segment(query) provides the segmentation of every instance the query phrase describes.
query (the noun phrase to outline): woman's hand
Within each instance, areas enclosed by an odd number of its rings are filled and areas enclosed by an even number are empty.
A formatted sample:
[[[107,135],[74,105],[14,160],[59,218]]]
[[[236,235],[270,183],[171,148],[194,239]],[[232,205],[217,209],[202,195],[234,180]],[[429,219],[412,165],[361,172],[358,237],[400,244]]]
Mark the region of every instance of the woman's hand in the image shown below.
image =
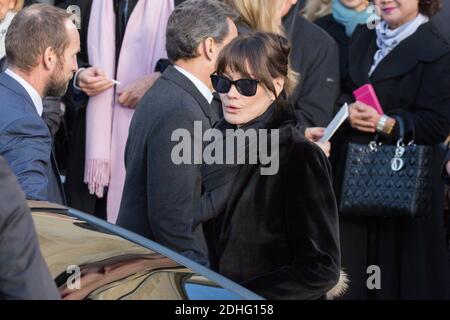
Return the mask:
[[[102,92],[114,86],[114,82],[106,76],[105,72],[99,68],[94,67],[90,67],[79,72],[76,80],[79,88],[87,95],[91,97],[97,95]]]
[[[318,145],[320,147],[327,157],[330,157],[331,147],[331,146],[330,142],[315,142],[317,146]]]
[[[315,128],[307,128],[305,131],[305,137],[312,142],[319,146],[326,155],[328,157],[330,157],[331,146],[330,142],[319,142],[322,137],[323,137],[325,130],[325,128],[317,127],[313,127]]]
[[[146,92],[152,87],[156,80],[160,78],[161,74],[162,73],[157,72],[150,74],[141,78],[126,86],[126,87],[119,91],[119,102],[125,107],[129,108],[134,109],[140,101]]]
[[[325,128],[315,127],[313,128],[307,128],[305,131],[305,137],[312,142],[317,142],[323,137],[325,130]]]
[[[359,102],[355,102],[349,106],[349,122],[353,128],[363,132],[372,133],[376,132],[377,125],[380,120],[381,116],[375,109],[363,103]]]

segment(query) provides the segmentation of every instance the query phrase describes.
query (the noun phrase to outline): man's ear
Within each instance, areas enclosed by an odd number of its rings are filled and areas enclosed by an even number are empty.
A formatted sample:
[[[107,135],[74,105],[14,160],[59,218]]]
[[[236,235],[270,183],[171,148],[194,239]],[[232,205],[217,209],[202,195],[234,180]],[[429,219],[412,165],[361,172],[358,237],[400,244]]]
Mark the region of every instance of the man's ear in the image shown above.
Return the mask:
[[[210,37],[203,41],[204,47],[204,53],[205,57],[209,60],[212,60],[216,53],[216,47],[215,42],[213,38]]]
[[[44,67],[48,70],[52,70],[56,64],[57,62],[57,56],[55,51],[52,47],[48,47],[44,52],[43,57],[43,63]]]

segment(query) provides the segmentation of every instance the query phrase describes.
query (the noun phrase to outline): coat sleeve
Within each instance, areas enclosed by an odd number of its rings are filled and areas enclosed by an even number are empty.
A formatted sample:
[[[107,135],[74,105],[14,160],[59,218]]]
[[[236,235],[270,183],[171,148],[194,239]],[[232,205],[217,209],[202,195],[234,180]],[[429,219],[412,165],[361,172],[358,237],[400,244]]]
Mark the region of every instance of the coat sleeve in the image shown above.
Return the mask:
[[[292,251],[294,255],[292,264],[270,273],[244,283],[245,286],[267,298],[286,299],[322,299],[326,294],[338,281],[340,273],[340,252],[339,239],[338,212],[331,180],[331,169],[325,155],[317,147],[307,143],[295,144],[288,166],[285,190],[286,194],[285,205],[285,212],[286,225]]]
[[[447,165],[450,161],[450,143],[447,147],[446,152],[444,159],[442,171],[442,176],[447,184],[448,185],[450,186],[450,174],[447,170]]]
[[[147,143],[147,189],[148,217],[152,232],[157,242],[180,253],[197,262],[207,265],[208,261],[194,235],[194,208],[199,208],[199,204],[201,192],[201,179],[200,164],[176,164],[177,160],[172,157],[172,152],[175,146],[180,145],[179,141],[172,141],[172,135],[177,129],[184,133],[183,143],[186,145],[185,152],[191,152],[193,157],[194,137],[194,116],[187,109],[177,108],[171,112],[166,112],[159,118],[158,122],[152,130],[151,135]]]
[[[0,138],[0,153],[4,156],[17,178],[21,187],[25,194],[27,199],[34,200],[48,201],[48,197],[47,193],[48,187],[48,179],[51,151],[51,138],[47,128],[44,122],[38,123],[34,118],[28,117],[23,117],[10,124],[2,134]]]
[[[51,276],[39,249],[39,244],[31,215],[26,203],[24,196],[17,183],[17,181],[12,173],[7,167],[6,162],[0,157],[0,278],[0,299],[25,299],[29,300],[40,299],[60,299],[54,282]]]
[[[298,120],[299,126],[308,127],[326,127],[333,118],[335,109],[335,105],[340,89],[339,60],[339,52],[336,44],[331,40],[323,45],[319,51],[311,51],[316,56],[302,57],[305,61],[310,61],[310,63],[300,76],[301,81],[299,90],[298,97],[294,103],[296,115]]]
[[[400,106],[389,114],[391,115],[395,114],[401,116],[405,123],[405,128],[406,134],[411,134],[414,130],[415,136],[415,141],[417,144],[430,145],[435,145],[444,141],[450,132],[450,53],[436,61],[425,64],[422,76],[422,83],[418,93],[415,108],[412,110],[406,110]],[[397,127],[394,134],[398,139],[399,133]]]

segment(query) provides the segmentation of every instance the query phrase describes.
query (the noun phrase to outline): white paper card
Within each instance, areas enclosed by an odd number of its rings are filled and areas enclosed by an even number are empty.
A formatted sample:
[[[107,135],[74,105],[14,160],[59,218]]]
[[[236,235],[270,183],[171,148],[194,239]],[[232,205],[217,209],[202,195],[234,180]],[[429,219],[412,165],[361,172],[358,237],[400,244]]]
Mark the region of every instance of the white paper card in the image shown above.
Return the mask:
[[[324,135],[320,140],[319,142],[325,142],[329,141],[334,134],[343,123],[349,116],[349,108],[347,103],[345,103],[341,108],[334,118],[325,130]]]

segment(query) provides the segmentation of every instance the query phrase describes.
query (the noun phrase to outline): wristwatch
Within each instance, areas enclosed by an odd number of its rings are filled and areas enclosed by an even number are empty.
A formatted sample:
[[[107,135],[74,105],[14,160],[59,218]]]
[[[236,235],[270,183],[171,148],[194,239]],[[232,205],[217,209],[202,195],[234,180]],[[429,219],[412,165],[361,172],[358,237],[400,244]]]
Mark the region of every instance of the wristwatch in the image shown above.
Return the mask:
[[[377,125],[376,129],[378,133],[384,133],[384,131],[388,117],[386,115],[382,115]]]
[[[386,115],[382,115],[378,123],[377,122],[377,127],[376,129],[378,133],[383,133],[387,135],[390,135],[392,132],[394,128],[396,122],[395,120],[390,118]]]

